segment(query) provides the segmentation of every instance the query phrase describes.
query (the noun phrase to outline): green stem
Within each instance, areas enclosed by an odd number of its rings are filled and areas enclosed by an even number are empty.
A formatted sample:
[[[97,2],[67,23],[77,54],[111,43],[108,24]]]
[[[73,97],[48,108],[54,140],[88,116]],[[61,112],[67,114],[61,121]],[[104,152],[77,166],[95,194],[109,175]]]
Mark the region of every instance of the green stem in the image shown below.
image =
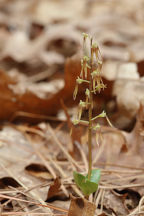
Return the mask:
[[[92,169],[92,117],[93,101],[92,86],[92,78],[91,74],[93,70],[93,63],[92,52],[91,50],[90,66],[90,78],[89,87],[90,93],[89,102],[90,106],[89,104],[89,109],[88,113],[89,117],[88,134],[88,148],[89,160],[88,175],[88,179],[90,180]],[[91,39],[91,49],[92,47],[92,37]]]

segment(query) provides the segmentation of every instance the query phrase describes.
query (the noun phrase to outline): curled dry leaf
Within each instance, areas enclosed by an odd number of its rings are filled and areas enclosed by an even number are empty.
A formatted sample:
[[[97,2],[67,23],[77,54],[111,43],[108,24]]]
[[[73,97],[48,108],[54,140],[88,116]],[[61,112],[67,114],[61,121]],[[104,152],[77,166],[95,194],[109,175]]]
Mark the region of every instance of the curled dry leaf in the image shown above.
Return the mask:
[[[47,199],[51,198],[52,197],[57,194],[58,194],[59,190],[61,186],[61,182],[59,177],[58,176],[50,186],[48,193]]]
[[[9,187],[10,186],[16,188],[20,186],[20,185],[16,180],[11,177],[4,177],[0,179],[0,189],[5,189]]]
[[[49,180],[53,179],[53,177],[49,172],[47,168],[43,165],[41,164],[37,164],[33,163],[25,167],[25,170],[30,174],[35,177],[41,178]]]
[[[69,197],[66,196],[61,189],[61,179],[58,177],[56,177],[56,178],[51,184],[49,188],[48,193],[46,200],[46,202],[62,201],[66,201],[69,200]]]
[[[68,216],[93,216],[96,208],[95,204],[90,202],[83,198],[76,198],[71,196],[71,202],[68,214]]]

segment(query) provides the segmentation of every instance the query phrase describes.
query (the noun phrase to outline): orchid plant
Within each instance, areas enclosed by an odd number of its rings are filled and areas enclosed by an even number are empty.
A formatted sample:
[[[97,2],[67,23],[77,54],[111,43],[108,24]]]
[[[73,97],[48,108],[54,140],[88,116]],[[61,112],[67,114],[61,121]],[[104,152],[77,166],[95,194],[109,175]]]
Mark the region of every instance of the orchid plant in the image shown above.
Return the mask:
[[[105,112],[105,111],[94,117],[92,116],[93,106],[93,95],[99,93],[106,88],[106,86],[103,82],[101,75],[102,63],[102,59],[99,47],[98,46],[95,42],[93,44],[93,38],[88,35],[89,34],[83,33],[83,56],[81,60],[81,70],[80,75],[76,80],[76,84],[75,89],[73,95],[74,100],[75,100],[78,92],[78,87],[84,83],[88,84],[85,90],[85,101],[80,100],[78,107],[78,114],[77,118],[73,122],[74,126],[80,123],[84,123],[89,126],[88,127],[88,172],[86,176],[79,173],[75,171],[74,174],[74,179],[76,184],[81,190],[85,196],[86,197],[87,197],[98,189],[98,186],[101,174],[100,169],[92,169],[92,134],[94,130],[96,134],[96,142],[99,143],[99,141],[102,137],[100,131],[101,126],[95,121],[99,118],[106,118],[108,122],[109,123],[110,123]],[[86,121],[81,119],[83,110],[86,109],[88,110],[88,121]],[[88,40],[89,38],[90,44],[90,55],[87,55],[86,40]]]

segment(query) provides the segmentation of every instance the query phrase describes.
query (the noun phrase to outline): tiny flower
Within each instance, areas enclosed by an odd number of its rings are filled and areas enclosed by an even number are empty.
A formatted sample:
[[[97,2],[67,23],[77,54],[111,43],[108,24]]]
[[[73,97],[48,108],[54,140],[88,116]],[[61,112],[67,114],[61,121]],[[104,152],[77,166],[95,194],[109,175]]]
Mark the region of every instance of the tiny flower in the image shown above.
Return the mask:
[[[96,42],[92,44],[92,48],[94,49],[98,48],[98,46]]]
[[[89,100],[90,94],[90,90],[87,88],[85,92],[86,98],[86,103],[85,101],[86,105],[86,108],[88,108]]]
[[[100,93],[102,86],[99,79],[98,81],[97,79],[97,89],[98,93]]]
[[[85,102],[84,102],[81,100],[80,99],[79,106],[80,106],[84,108],[85,106]]]
[[[74,125],[75,125],[79,124],[79,120],[76,119],[72,121]]]
[[[102,79],[100,75],[100,71],[99,70],[95,70],[90,74],[92,75],[93,83],[93,89],[95,94],[97,89],[98,92],[100,92],[100,85],[102,81]],[[97,84],[97,88],[95,88],[96,86],[96,82]]]
[[[103,91],[106,87],[106,85],[102,83],[98,83],[96,86],[94,93],[96,92],[96,91],[100,93],[101,89],[103,89]]]
[[[86,103],[81,100],[80,100],[79,104],[78,117],[79,121],[81,118],[81,117],[83,109],[84,108],[86,107]]]
[[[99,70],[95,70],[91,73],[92,77],[93,78],[94,78],[98,76],[100,76],[100,71]]]
[[[88,64],[89,60],[89,57],[88,56],[84,56],[83,59],[83,69],[85,74],[85,78],[87,78],[87,69],[90,68]]]
[[[102,113],[98,115],[93,118],[92,117],[92,121],[97,120],[95,119],[99,118],[103,117],[101,118],[106,117],[106,112],[104,110]]]
[[[85,55],[83,58],[84,63],[85,62],[87,62],[91,59],[89,57]]]
[[[104,90],[107,86],[105,84],[101,83],[101,88]]]
[[[79,76],[76,80],[77,85],[78,84],[82,84],[83,83],[83,79],[80,79]]]
[[[104,89],[105,84],[104,86],[101,76],[100,75],[97,79],[97,84],[99,87],[99,91],[98,91],[100,94],[100,90],[103,89]]]
[[[84,40],[88,38],[89,35],[85,33],[82,33]]]
[[[106,117],[106,112],[104,110],[102,113],[97,116],[101,117]]]
[[[95,54],[96,58],[97,59],[98,59],[98,55],[99,49],[98,45],[95,43],[92,45],[93,53]]]

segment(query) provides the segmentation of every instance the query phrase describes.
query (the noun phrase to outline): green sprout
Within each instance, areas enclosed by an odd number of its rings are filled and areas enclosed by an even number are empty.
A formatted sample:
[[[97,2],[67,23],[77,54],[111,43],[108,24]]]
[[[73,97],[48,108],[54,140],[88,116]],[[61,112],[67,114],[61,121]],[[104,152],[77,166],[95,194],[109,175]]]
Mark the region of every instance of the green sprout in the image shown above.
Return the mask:
[[[105,111],[94,117],[92,116],[93,106],[93,94],[95,94],[99,93],[106,88],[106,85],[104,85],[102,79],[101,75],[102,63],[102,59],[100,51],[98,45],[95,43],[93,43],[93,39],[89,37],[89,35],[85,33],[83,33],[83,47],[84,55],[81,60],[81,70],[80,77],[77,78],[76,82],[76,86],[74,92],[74,98],[75,100],[78,92],[78,85],[85,83],[88,83],[88,88],[86,88],[85,93],[86,98],[85,101],[80,100],[79,104],[78,119],[73,122],[75,125],[81,123],[85,123],[88,127],[88,171],[87,175],[82,175],[82,174],[75,171],[74,174],[74,179],[76,184],[87,198],[91,193],[92,193],[97,191],[100,178],[100,169],[92,169],[92,132],[94,131],[96,134],[96,143],[99,144],[99,139],[101,140],[102,137],[101,132],[101,128],[99,124],[94,121],[98,119],[99,118],[106,118],[109,124],[111,124],[110,123],[105,112]],[[88,109],[88,121],[85,121],[81,119],[82,113],[84,109]],[[89,39],[90,41],[90,56],[85,55],[86,51],[86,40]]]

